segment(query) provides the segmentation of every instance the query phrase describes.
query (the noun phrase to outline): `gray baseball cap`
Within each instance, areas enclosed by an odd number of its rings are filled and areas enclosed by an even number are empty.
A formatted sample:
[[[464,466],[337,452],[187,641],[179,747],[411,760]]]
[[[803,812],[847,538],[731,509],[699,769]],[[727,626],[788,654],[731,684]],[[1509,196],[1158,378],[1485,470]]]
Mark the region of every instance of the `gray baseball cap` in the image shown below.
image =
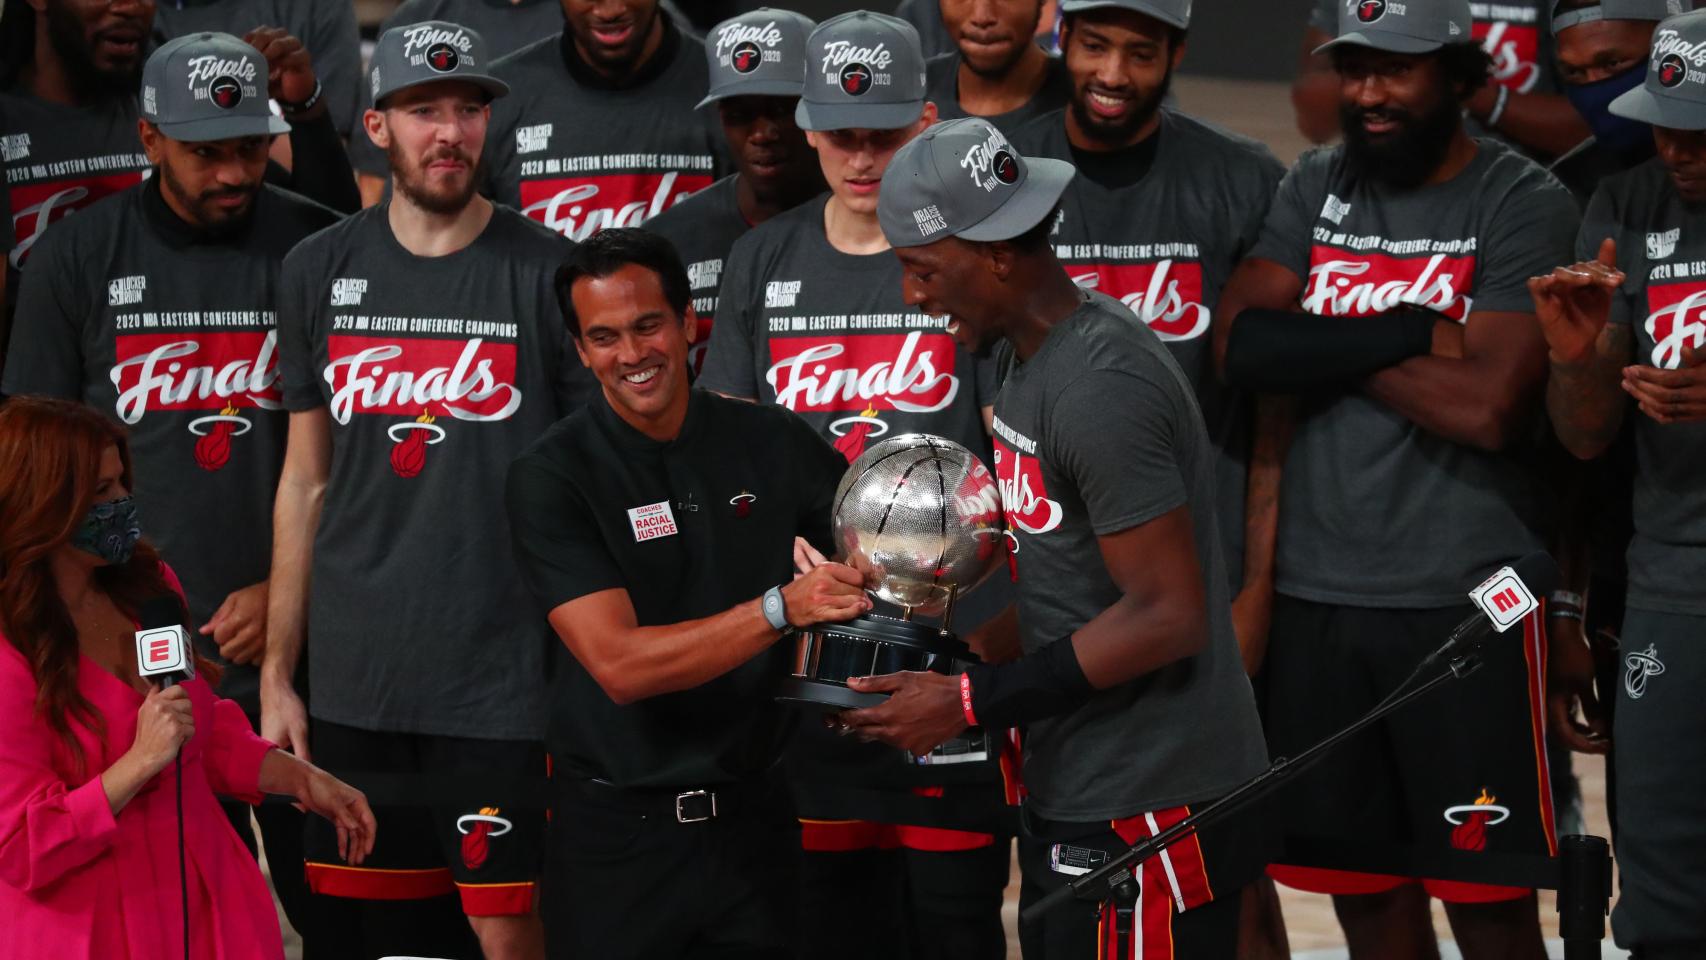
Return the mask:
[[[1647,74],[1643,85],[1627,92],[1612,101],[1609,110],[1614,115],[1671,129],[1695,131],[1706,130],[1706,9],[1670,18],[1660,23],[1654,33]]]
[[[169,138],[183,142],[198,142],[289,133],[290,125],[272,113],[267,92],[268,65],[263,55],[252,46],[229,34],[206,32],[181,36],[162,45],[147,59],[142,74],[141,115]]]
[[[703,107],[724,98],[747,95],[800,97],[805,82],[807,41],[816,24],[809,18],[791,11],[761,8],[721,22],[707,34],[705,44],[709,70],[710,93],[696,106]]]
[[[1021,157],[995,125],[982,118],[968,117],[934,124],[895,153],[885,171],[879,193],[878,218],[886,238],[893,247],[923,246],[951,235],[980,242],[1006,240],[1020,235],[1040,223],[1055,207],[1076,170],[1070,163],[1054,159]]]
[[[447,80],[465,81],[479,87],[495,98],[509,94],[509,85],[489,74],[492,57],[483,37],[475,30],[448,21],[425,21],[391,28],[380,36],[374,49],[369,68],[372,102],[377,105],[387,96],[411,87]]]
[[[1554,34],[1574,26],[1592,22],[1627,20],[1656,22],[1684,12],[1684,0],[1600,0],[1595,4],[1564,12],[1559,11],[1570,0],[1553,0],[1551,8],[1551,26]]]
[[[1062,0],[1060,7],[1062,14],[1071,14],[1105,8],[1125,9],[1149,16],[1171,26],[1181,29],[1188,29],[1191,15],[1192,0]]]
[[[860,10],[834,17],[818,26],[811,34],[807,46],[807,71],[803,93],[796,111],[796,121],[802,130],[823,131],[850,129],[897,129],[909,126],[920,118],[926,101],[924,59],[918,34],[911,24],[896,17]]]
[[[1471,42],[1472,17],[1469,0],[1340,0],[1337,38],[1314,49],[1317,54],[1332,48],[1353,45],[1401,54],[1422,54],[1434,52],[1447,45]]]

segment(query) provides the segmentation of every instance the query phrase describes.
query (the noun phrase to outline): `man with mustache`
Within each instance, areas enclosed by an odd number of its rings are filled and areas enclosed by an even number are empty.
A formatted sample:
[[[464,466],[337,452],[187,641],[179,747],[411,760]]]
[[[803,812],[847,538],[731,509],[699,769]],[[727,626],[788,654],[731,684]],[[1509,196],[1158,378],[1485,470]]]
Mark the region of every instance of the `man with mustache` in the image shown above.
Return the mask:
[[[550,635],[529,605],[508,547],[501,495],[505,465],[575,405],[574,383],[580,369],[553,317],[551,277],[568,246],[560,237],[477,194],[491,99],[505,95],[479,34],[453,23],[431,21],[394,28],[379,39],[368,75],[378,107],[365,115],[366,133],[391,157],[394,196],[301,243],[285,261],[279,322],[284,405],[290,412],[289,440],[276,505],[267,651],[261,675],[262,728],[271,741],[336,769],[439,775],[491,785],[476,802],[390,808],[374,855],[358,869],[340,862],[330,832],[309,833],[307,875],[315,892],[352,899],[347,927],[361,955],[408,954],[538,958],[544,948],[534,898],[544,820],[503,786],[543,771],[543,660]],[[304,652],[309,666],[312,720],[289,680]],[[458,913],[465,913],[480,944],[470,947]]]
[[[1616,744],[1613,819],[1622,889],[1611,918],[1616,942],[1637,957],[1678,958],[1706,953],[1706,885],[1698,868],[1706,851],[1701,804],[1702,736],[1699,575],[1703,568],[1699,480],[1706,396],[1700,317],[1703,282],[1699,267],[1706,185],[1706,78],[1690,57],[1706,39],[1706,11],[1665,19],[1655,30],[1643,84],[1611,102],[1612,115],[1651,125],[1657,157],[1605,180],[1590,202],[1576,244],[1576,262],[1529,281],[1551,362],[1546,401],[1555,432],[1570,452],[1584,459],[1604,457],[1627,424],[1635,436],[1633,539],[1627,553],[1628,590],[1614,684],[1600,687],[1600,696],[1616,703],[1610,732]]]
[[[1502,563],[1543,546],[1542,496],[1527,460],[1545,374],[1545,349],[1524,282],[1568,244],[1577,216],[1567,191],[1534,163],[1493,140],[1470,137],[1461,108],[1488,80],[1488,56],[1470,37],[1467,0],[1409,0],[1344,10],[1329,53],[1339,76],[1344,145],[1306,153],[1283,181],[1259,240],[1220,296],[1215,327],[1228,381],[1249,390],[1299,395],[1295,441],[1261,449],[1251,471],[1284,470],[1277,509],[1275,596],[1267,660],[1267,732],[1274,755],[1292,755],[1365,712],[1394,688],[1471,611],[1465,593]],[[1518,635],[1487,646],[1481,671],[1434,694],[1426,708],[1398,714],[1300,778],[1285,799],[1289,833],[1356,837],[1374,844],[1549,853],[1555,840],[1543,742],[1544,706],[1536,695],[1546,663],[1543,625],[1535,614]],[[1332,895],[1353,957],[1425,957],[1434,949],[1424,901],[1411,879],[1274,867],[1277,880]],[[1543,955],[1533,891],[1425,880],[1421,888],[1442,900],[1465,957],[1537,958]]]
[[[799,14],[766,9],[724,21],[710,32],[707,49],[712,88],[699,109],[714,105],[738,170],[649,221],[646,228],[670,240],[685,262],[694,296],[692,305],[698,328],[690,353],[694,372],[700,369],[713,324],[723,266],[734,243],[749,230],[822,192],[825,185],[816,157],[796,121],[795,112],[807,70],[804,45],[815,23]]]
[[[161,518],[158,537],[176,558],[203,653],[225,669],[219,692],[239,703],[259,727],[258,666],[264,651],[273,492],[284,454],[286,419],[280,406],[275,331],[279,273],[284,256],[296,242],[337,220],[334,211],[264,183],[268,144],[288,126],[268,112],[262,55],[228,34],[204,34],[165,45],[148,58],[142,79],[141,145],[153,168],[149,179],[88,207],[38,243],[19,295],[19,314],[0,387],[7,392],[80,399],[126,425],[142,479],[135,495],[150,515]],[[270,863],[289,864],[300,861],[303,817],[289,805],[253,807]],[[315,922],[299,872],[283,868],[272,877],[285,911],[314,957],[325,931]],[[248,804],[227,807],[239,836],[254,848]],[[227,77],[203,77],[190,64],[204,56],[232,65]],[[207,376],[207,389],[193,389],[196,376]]]
[[[1034,39],[1048,4],[1043,0],[945,0],[939,14],[957,49],[930,59],[926,65],[928,96],[938,107],[941,120],[980,115],[1010,135],[1031,119],[1068,103],[1073,87],[1061,58],[1047,53]]]
[[[1557,0],[1508,0],[1498,3],[1477,3],[1471,33],[1492,58],[1493,79],[1464,104],[1473,136],[1494,136],[1536,157],[1551,160],[1574,148],[1587,134],[1587,128],[1559,90],[1547,14]],[[1317,52],[1319,47],[1334,37],[1340,8],[1349,12],[1383,10],[1391,0],[1313,0],[1292,95],[1299,129],[1314,143],[1326,143],[1341,132],[1335,105],[1336,85],[1331,61]]]
[[[708,91],[699,41],[685,34],[654,0],[561,0],[566,19],[563,29],[503,58],[493,72],[516,92],[496,105],[487,144],[491,196],[577,242],[608,226],[639,226],[719,177],[727,168],[720,131],[710,117],[694,109]]]
[[[136,143],[138,81],[155,12],[154,0],[27,0],[13,0],[0,21],[0,135],[0,162],[9,184],[8,216],[14,244],[7,259],[9,301],[0,315],[0,343],[10,320],[20,275],[36,242],[66,215],[138,182],[150,165]],[[310,102],[319,81],[301,42],[278,28],[258,28],[243,38],[264,55],[269,81],[260,95],[277,100],[291,122],[290,135],[300,174],[269,166],[268,179],[338,209],[355,197],[347,178],[325,174],[349,166],[323,102]]]

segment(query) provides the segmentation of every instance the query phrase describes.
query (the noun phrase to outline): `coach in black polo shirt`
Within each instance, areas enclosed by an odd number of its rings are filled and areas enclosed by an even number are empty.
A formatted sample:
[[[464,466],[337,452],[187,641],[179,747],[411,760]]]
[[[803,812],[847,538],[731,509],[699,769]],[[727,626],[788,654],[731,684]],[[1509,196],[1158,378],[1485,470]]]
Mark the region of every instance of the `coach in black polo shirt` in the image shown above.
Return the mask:
[[[793,579],[796,537],[827,551],[832,496],[846,463],[807,423],[783,408],[727,399],[689,387],[688,351],[695,327],[685,269],[667,240],[635,229],[611,229],[579,245],[557,275],[557,294],[580,357],[601,383],[603,398],[557,424],[510,468],[507,499],[520,567],[572,657],[560,657],[553,676],[547,744],[553,759],[552,818],[542,908],[551,956],[600,958],[678,956],[719,950],[732,956],[791,956],[799,833],[786,786],[773,770],[792,721],[772,696],[789,660],[789,645],[776,643],[789,627],[846,619],[870,608],[857,571],[832,563]]]

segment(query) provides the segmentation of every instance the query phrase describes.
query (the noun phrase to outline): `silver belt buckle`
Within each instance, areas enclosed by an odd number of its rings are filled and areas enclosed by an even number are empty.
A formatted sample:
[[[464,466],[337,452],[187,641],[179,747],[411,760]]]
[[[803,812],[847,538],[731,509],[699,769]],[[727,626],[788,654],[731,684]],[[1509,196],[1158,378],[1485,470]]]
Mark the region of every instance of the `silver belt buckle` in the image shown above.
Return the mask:
[[[680,793],[675,799],[675,809],[677,822],[682,824],[708,821],[717,815],[716,798],[715,793],[701,789]],[[709,815],[689,817],[683,813],[683,801],[694,797],[709,797],[711,809]]]

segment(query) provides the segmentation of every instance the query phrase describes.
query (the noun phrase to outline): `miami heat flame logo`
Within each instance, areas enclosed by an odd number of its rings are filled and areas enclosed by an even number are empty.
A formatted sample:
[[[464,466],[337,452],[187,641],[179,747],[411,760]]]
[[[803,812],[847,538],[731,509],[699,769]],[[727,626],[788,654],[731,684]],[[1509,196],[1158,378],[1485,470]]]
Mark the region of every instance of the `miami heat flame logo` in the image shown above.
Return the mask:
[[[198,437],[194,447],[194,457],[198,467],[209,472],[215,472],[223,468],[229,461],[232,449],[231,438],[248,432],[253,426],[250,421],[238,415],[238,409],[228,402],[219,414],[199,418],[190,422],[187,427],[190,432]]]
[[[1662,58],[1659,65],[1658,78],[1662,86],[1669,88],[1679,85],[1687,77],[1687,64],[1680,54],[1671,53]]]
[[[1012,154],[1006,151],[998,151],[993,159],[992,170],[997,179],[1003,184],[1014,184],[1018,178],[1018,165]]]
[[[466,815],[459,818],[456,824],[458,832],[462,834],[461,855],[465,866],[470,870],[478,870],[485,864],[489,855],[490,840],[510,832],[514,825],[508,820],[499,816],[499,807],[482,807],[478,814]]]
[[[1386,0],[1359,0],[1356,7],[1356,15],[1359,22],[1367,24],[1377,22],[1386,12]]]
[[[459,55],[454,47],[447,43],[441,42],[433,45],[426,53],[426,61],[430,68],[439,73],[446,73],[455,70],[459,63]]]
[[[443,442],[447,431],[435,424],[435,417],[423,409],[422,415],[412,421],[393,425],[387,431],[394,444],[390,456],[391,467],[398,476],[407,479],[418,476],[424,467],[426,446]]]
[[[1632,652],[1625,655],[1625,689],[1631,699],[1640,699],[1646,692],[1648,678],[1662,675],[1665,671],[1665,666],[1658,658],[1655,644],[1650,644],[1644,651]]]
[[[736,47],[731,56],[731,65],[736,72],[746,74],[756,70],[762,61],[762,54],[758,44],[747,40]]]
[[[853,62],[844,67],[840,74],[840,81],[843,91],[850,96],[861,96],[869,90],[872,84],[872,75],[870,71],[863,63]]]
[[[1486,829],[1503,822],[1510,817],[1509,808],[1496,804],[1496,798],[1483,787],[1480,796],[1472,804],[1449,807],[1444,812],[1444,819],[1454,826],[1451,836],[1451,844],[1455,849],[1478,852],[1486,849]]]
[[[229,76],[222,76],[215,79],[209,86],[209,97],[215,105],[223,109],[232,109],[239,105],[243,98],[242,87],[236,78]]]
[[[877,417],[875,407],[869,405],[856,416],[839,419],[829,424],[829,430],[838,437],[833,445],[850,463],[863,453],[869,441],[882,436],[888,432],[888,425]]]

